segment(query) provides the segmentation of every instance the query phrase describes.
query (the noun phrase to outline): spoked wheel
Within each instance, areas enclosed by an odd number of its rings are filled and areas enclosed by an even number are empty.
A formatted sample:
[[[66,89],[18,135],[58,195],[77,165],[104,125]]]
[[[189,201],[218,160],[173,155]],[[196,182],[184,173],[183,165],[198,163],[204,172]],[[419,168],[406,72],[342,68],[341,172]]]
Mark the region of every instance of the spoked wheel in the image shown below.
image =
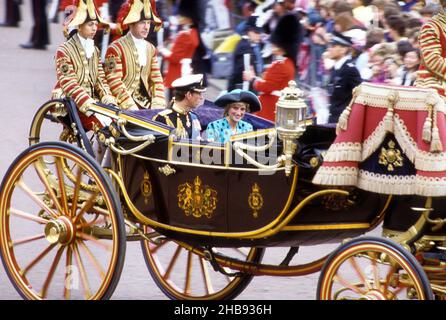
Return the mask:
[[[398,300],[408,299],[417,300],[430,300],[434,298],[429,281],[422,267],[411,253],[407,251],[401,246],[390,240],[383,238],[368,237],[355,239],[339,247],[327,260],[321,272],[317,290],[317,298],[324,300]]]
[[[2,261],[9,278],[21,296],[26,299],[105,299],[110,298],[120,278],[125,256],[125,236],[124,223],[119,201],[113,191],[111,183],[100,166],[90,157],[74,146],[59,142],[44,142],[30,147],[17,157],[5,175],[0,190],[0,245]],[[89,190],[83,189],[83,185],[89,186]],[[76,176],[68,178],[67,173]]]
[[[252,274],[233,275],[236,271],[229,268],[222,269],[229,274],[226,275],[214,270],[210,263],[203,257],[197,254],[175,242],[167,239],[159,245],[155,245],[146,241],[141,241],[145,261],[152,277],[157,285],[163,292],[167,296],[172,299],[187,300],[216,300],[233,299],[241,293],[247,286],[253,278]],[[256,263],[260,263],[264,250],[261,248],[220,248],[214,249],[216,255],[223,254],[244,261]]]

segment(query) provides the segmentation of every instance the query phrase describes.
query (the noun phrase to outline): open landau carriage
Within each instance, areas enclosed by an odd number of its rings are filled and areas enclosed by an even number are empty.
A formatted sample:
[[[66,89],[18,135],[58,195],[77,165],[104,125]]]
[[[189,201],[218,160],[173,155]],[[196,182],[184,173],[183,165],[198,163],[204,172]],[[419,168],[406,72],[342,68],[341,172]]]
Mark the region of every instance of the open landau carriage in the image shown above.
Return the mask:
[[[233,136],[227,144],[176,139],[174,129],[152,121],[144,112],[134,113],[99,104],[91,107],[91,111],[113,118],[113,124],[91,136],[83,131],[74,103],[69,100],[52,100],[43,105],[35,116],[30,129],[30,147],[20,154],[7,171],[0,189],[0,244],[3,263],[10,280],[24,299],[109,299],[119,281],[124,262],[126,241],[140,241],[144,257],[151,275],[162,291],[172,299],[234,299],[256,275],[297,276],[321,271],[316,295],[317,299],[442,299],[446,292],[446,228],[445,204],[446,186],[446,138],[445,105],[437,94],[427,89],[380,86],[364,84],[355,90],[352,102],[341,116],[337,127],[309,125],[301,92],[292,81],[278,102],[275,126],[249,114],[246,119],[254,124],[255,132]],[[311,262],[296,263],[299,247],[338,242],[339,247],[330,254]],[[273,247],[290,248],[278,263],[262,262],[264,251]],[[45,131],[52,124],[56,125],[59,141],[45,141]],[[383,237],[357,237],[379,226],[383,225]],[[99,149],[91,146],[96,137],[108,147],[103,160]],[[211,108],[200,119],[214,120],[219,117]]]

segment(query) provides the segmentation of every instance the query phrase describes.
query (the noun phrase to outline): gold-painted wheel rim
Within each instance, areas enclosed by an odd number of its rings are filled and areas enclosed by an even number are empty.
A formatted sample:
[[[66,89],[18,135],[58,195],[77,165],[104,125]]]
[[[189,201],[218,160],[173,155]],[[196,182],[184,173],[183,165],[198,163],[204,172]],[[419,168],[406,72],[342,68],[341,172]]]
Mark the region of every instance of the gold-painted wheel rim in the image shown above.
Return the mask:
[[[111,283],[117,263],[119,253],[117,240],[118,226],[112,197],[107,191],[98,173],[82,158],[66,150],[48,147],[37,149],[25,155],[14,164],[4,181],[0,206],[0,242],[3,261],[11,280],[25,299],[99,299],[103,297]],[[110,229],[111,240],[98,239],[92,231],[96,227]],[[63,169],[63,162],[72,163],[77,180],[73,183],[66,176]],[[80,182],[89,178],[88,184],[95,184],[100,192],[88,192],[80,188]],[[43,158],[48,159],[52,158],[55,165],[42,167]],[[102,199],[102,206],[97,205],[97,197]],[[51,172],[43,172],[44,169]]]
[[[349,248],[343,251],[330,261],[330,265],[325,269],[320,283],[319,294],[319,298],[323,300],[399,300],[412,299],[423,300],[427,299],[422,281],[413,267],[401,254],[389,247],[378,244],[368,243],[353,245]]]
[[[209,262],[203,256],[192,252],[192,251],[176,242],[167,239],[159,245],[152,244],[147,241],[144,242],[143,247],[152,275],[157,283],[167,295],[174,299],[183,300],[221,300],[235,297],[247,284],[245,278],[238,276],[227,276],[215,271]],[[254,260],[259,249],[255,248],[215,248],[217,254],[224,254],[241,260],[250,262]],[[224,267],[225,271],[232,274],[237,271]],[[235,290],[237,293],[233,296]],[[146,231],[152,230],[148,228]]]

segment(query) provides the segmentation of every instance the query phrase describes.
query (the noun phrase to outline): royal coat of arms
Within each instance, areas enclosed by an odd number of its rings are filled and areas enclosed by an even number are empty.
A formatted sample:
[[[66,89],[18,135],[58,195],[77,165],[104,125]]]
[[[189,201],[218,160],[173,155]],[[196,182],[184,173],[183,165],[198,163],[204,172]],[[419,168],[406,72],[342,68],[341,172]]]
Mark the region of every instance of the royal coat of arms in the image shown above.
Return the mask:
[[[206,185],[202,186],[201,178],[197,176],[194,180],[193,184],[187,182],[178,186],[178,206],[184,211],[186,216],[190,216],[191,215],[197,218],[204,216],[211,218],[213,213],[217,206],[217,191],[213,189]]]

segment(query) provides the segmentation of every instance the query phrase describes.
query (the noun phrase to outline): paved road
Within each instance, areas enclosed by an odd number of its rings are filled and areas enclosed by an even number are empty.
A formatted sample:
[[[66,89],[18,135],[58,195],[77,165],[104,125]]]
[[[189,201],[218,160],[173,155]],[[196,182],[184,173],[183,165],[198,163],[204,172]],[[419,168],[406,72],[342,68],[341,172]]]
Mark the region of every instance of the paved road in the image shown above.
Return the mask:
[[[39,106],[47,100],[55,80],[54,63],[53,56],[57,46],[63,39],[59,25],[51,24],[51,44],[47,51],[25,50],[18,48],[19,43],[27,41],[30,33],[30,10],[28,2],[22,7],[24,20],[19,28],[0,28],[0,84],[0,107],[2,111],[2,123],[0,139],[0,177],[3,177],[8,167],[17,155],[27,147],[27,140],[28,130],[32,117]],[[126,260],[121,279],[112,299],[167,299],[153,282],[145,265],[139,243],[128,243]],[[249,287],[240,295],[238,299],[257,299],[261,300],[278,299],[314,299],[318,274],[295,278],[259,277],[255,278]],[[9,281],[2,267],[0,269],[0,299],[19,299],[18,295]],[[325,245],[320,247],[302,248],[303,255],[298,258],[308,261],[332,250],[337,245]],[[268,259],[277,260],[279,255],[284,255],[284,249],[269,249]],[[208,98],[213,99],[219,91],[211,87],[208,92]],[[4,8],[0,7],[0,17],[4,16]]]

